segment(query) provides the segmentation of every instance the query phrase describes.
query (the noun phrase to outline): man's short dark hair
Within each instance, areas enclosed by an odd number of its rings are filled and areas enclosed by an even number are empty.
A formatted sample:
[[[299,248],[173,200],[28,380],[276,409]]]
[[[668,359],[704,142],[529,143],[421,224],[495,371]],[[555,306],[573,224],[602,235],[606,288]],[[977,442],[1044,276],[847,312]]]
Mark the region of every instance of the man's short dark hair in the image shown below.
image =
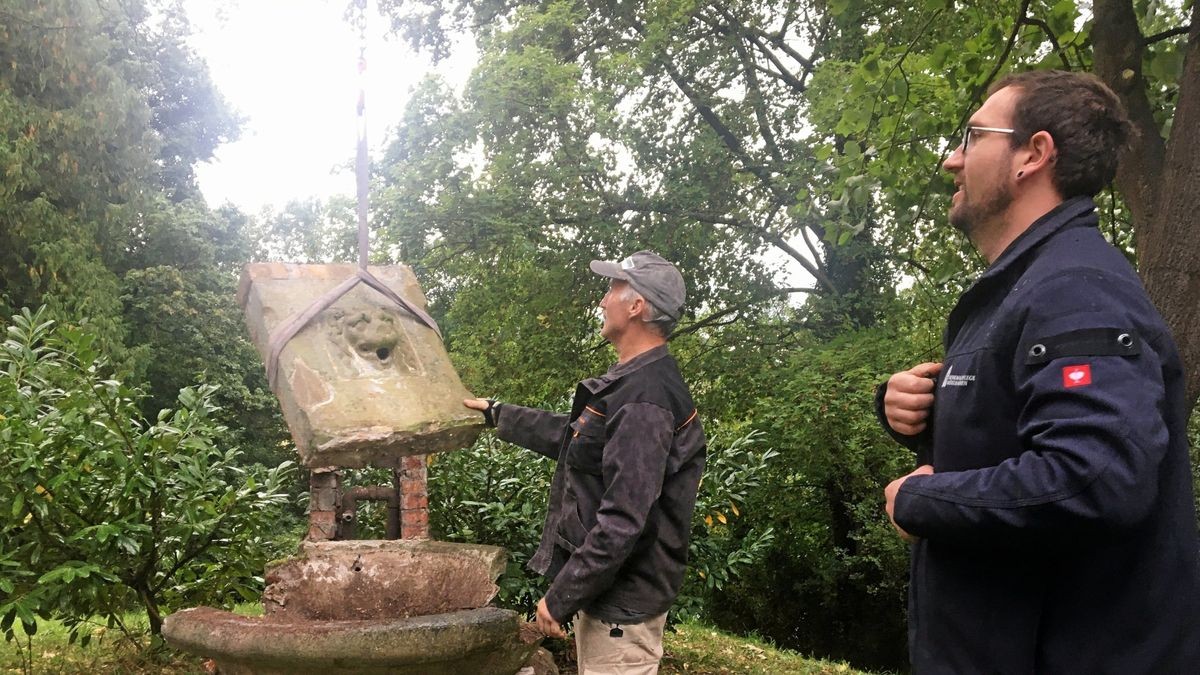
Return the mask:
[[[1025,144],[1035,133],[1045,130],[1053,138],[1057,152],[1052,175],[1054,184],[1063,197],[1094,196],[1113,180],[1117,169],[1118,157],[1134,131],[1119,97],[1094,75],[1056,70],[1035,70],[1007,75],[991,86],[989,96],[1002,88],[1012,87],[1020,90],[1013,115],[1011,143],[1015,147]]]

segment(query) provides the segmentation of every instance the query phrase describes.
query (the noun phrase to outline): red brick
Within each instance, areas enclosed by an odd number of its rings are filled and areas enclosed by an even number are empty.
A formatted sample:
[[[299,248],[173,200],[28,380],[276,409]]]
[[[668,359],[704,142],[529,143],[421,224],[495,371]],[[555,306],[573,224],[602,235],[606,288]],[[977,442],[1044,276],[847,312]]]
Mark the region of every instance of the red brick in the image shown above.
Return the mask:
[[[428,506],[428,496],[420,494],[404,494],[402,498],[401,507],[404,511],[419,509],[426,509]]]
[[[306,539],[312,541],[329,541],[335,538],[337,529],[336,518],[336,513],[332,511],[314,511],[309,513],[309,527]]]

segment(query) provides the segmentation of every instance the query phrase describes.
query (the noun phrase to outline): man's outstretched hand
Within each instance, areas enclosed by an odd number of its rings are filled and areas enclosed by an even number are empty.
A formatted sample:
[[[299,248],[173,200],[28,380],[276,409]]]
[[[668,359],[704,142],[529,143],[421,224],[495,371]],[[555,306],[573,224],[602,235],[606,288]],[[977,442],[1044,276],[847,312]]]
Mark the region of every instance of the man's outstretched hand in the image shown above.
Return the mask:
[[[463,404],[465,407],[482,412],[488,408],[489,404],[488,399],[477,398],[472,399],[464,399]]]

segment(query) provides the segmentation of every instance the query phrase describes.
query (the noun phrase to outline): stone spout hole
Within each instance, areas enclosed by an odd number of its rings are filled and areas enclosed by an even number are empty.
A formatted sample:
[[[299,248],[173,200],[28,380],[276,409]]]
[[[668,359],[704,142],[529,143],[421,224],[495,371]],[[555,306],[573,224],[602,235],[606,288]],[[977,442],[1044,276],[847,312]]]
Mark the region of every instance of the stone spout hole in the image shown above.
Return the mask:
[[[380,361],[385,361],[390,357],[390,351],[387,347],[383,347],[376,350],[376,354]]]

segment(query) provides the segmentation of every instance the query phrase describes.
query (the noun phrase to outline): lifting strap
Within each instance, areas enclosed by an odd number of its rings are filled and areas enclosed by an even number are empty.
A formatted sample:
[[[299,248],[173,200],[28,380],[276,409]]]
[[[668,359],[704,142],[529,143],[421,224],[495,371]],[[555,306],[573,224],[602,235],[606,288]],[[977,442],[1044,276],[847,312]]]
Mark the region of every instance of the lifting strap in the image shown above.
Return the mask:
[[[315,317],[361,282],[409,312],[441,338],[442,334],[434,319],[423,310],[388,287],[368,270],[369,246],[368,211],[369,163],[365,114],[366,34],[366,0],[357,0],[360,49],[358,64],[359,88],[357,106],[357,124],[358,134],[356,164],[357,194],[358,246],[358,266],[355,274],[311,303],[306,309],[287,318],[271,331],[268,344],[267,375],[271,387],[275,388],[278,374],[280,354],[288,342]]]

